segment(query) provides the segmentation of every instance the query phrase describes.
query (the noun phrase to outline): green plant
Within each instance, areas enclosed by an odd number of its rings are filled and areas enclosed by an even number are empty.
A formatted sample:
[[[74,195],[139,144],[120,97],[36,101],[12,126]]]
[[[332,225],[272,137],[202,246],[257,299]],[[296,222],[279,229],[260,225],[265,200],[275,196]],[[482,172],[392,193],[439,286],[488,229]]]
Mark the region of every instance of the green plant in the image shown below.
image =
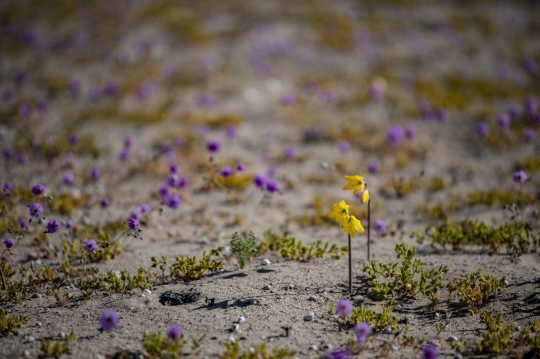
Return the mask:
[[[70,353],[70,345],[71,341],[77,340],[77,336],[72,333],[66,337],[65,340],[59,341],[55,340],[51,340],[41,339],[40,344],[41,342],[41,350],[44,357],[52,357],[56,359],[60,358],[64,354]]]
[[[457,294],[460,303],[470,309],[471,313],[476,314],[480,308],[485,307],[492,296],[504,290],[505,288],[504,282],[506,277],[499,279],[491,275],[483,275],[481,269],[479,268],[476,273],[471,273],[461,274],[461,279],[455,279],[447,283],[447,288],[449,291],[449,298],[452,299],[454,294]]]
[[[338,259],[349,251],[346,246],[339,248],[335,243],[330,246],[329,241],[323,244],[322,240],[318,240],[310,245],[306,245],[285,233],[281,236],[275,235],[271,231],[267,231],[264,235],[265,238],[259,247],[259,251],[280,251],[283,258],[295,260],[311,260],[315,258],[323,258],[325,254],[329,254],[334,259]]]
[[[16,314],[9,316],[4,312],[4,309],[0,308],[0,336],[6,336],[12,334],[16,334],[18,329],[20,328],[28,322],[28,317],[24,315],[16,315]]]
[[[183,356],[182,350],[185,343],[185,339],[176,340],[172,340],[167,337],[161,332],[151,333],[145,335],[143,346],[145,350],[145,358],[152,359],[163,358],[161,359],[178,358]]]
[[[435,295],[444,285],[442,283],[443,274],[448,272],[448,266],[441,266],[437,269],[433,268],[429,270],[422,268],[425,263],[422,261],[413,257],[416,255],[416,247],[409,249],[407,244],[403,243],[396,245],[395,251],[398,259],[402,259],[401,261],[393,264],[377,263],[370,261],[364,266],[363,270],[369,274],[373,279],[372,284],[372,291],[378,299],[384,299],[391,295],[402,295],[411,297],[415,297],[420,293],[428,297]],[[379,277],[385,278],[384,282],[376,278]]]
[[[352,311],[349,317],[342,317],[343,325],[353,326],[362,322],[367,322],[371,327],[373,331],[381,331],[387,328],[391,328],[393,331],[397,331],[400,327],[398,323],[399,319],[392,315],[395,308],[394,306],[384,306],[381,313],[377,313],[370,309],[362,306],[363,307],[355,307]]]
[[[520,335],[520,339],[519,343],[528,346],[528,350],[524,353],[523,358],[527,359],[532,358],[536,358],[540,357],[540,319],[532,322],[530,329],[526,327],[521,330]]]
[[[246,239],[242,234],[236,232],[232,235],[231,244],[231,251],[234,256],[237,260],[239,264],[240,268],[244,268],[247,264],[251,262],[253,256],[257,251],[256,240],[253,232],[249,232],[249,233]]]
[[[186,281],[197,280],[203,277],[207,271],[216,272],[223,269],[223,263],[217,260],[211,259],[212,256],[218,256],[221,252],[221,248],[218,248],[211,251],[210,255],[207,255],[204,251],[201,259],[198,261],[196,257],[189,258],[184,256],[176,257],[176,261],[170,265],[168,264],[167,257],[163,256],[161,261],[153,257],[151,259],[153,263],[151,267],[155,268],[159,267],[162,273],[161,277],[164,282],[165,278],[165,273],[166,269],[169,269],[169,273],[172,280],[180,279]]]
[[[482,338],[480,342],[478,342],[475,349],[477,353],[481,353],[500,354],[509,347],[513,337],[514,325],[510,324],[504,324],[502,320],[502,313],[495,317],[493,317],[492,311],[483,310],[480,314],[481,320],[487,325],[487,329],[482,334]]]
[[[254,347],[253,350],[248,350],[241,353],[241,347],[238,342],[234,342],[230,343],[226,342],[222,344],[225,348],[225,353],[220,357],[223,359],[291,359],[295,356],[295,352],[285,348],[274,347],[270,353],[266,347],[266,343],[263,343]]]

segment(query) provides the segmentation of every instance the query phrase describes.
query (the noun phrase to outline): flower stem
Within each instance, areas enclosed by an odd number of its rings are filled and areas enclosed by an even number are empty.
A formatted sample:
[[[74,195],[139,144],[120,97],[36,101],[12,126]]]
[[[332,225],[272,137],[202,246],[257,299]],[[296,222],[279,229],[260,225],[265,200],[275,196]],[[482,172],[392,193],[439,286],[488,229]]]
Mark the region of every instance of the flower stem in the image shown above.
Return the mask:
[[[368,262],[370,259],[370,230],[371,226],[370,221],[370,200],[368,200],[368,220],[367,237],[367,256]]]
[[[351,236],[352,235],[348,234],[348,255],[349,275],[349,285],[348,290],[349,288],[349,294],[352,294],[352,260],[351,241]]]

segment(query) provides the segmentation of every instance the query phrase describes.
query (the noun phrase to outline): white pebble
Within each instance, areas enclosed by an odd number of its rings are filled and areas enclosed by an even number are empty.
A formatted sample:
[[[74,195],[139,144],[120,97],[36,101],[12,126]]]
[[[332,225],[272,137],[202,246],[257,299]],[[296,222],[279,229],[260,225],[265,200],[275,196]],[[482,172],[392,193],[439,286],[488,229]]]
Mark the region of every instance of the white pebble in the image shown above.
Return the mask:
[[[33,336],[28,336],[27,339],[28,342],[34,342],[35,340]]]
[[[41,327],[42,325],[42,323],[38,321],[37,323],[36,321],[36,326]]]
[[[270,260],[266,259],[262,259],[261,261],[261,265],[267,266],[271,264]]]
[[[287,290],[293,289],[295,287],[294,284],[290,283],[287,285]]]
[[[28,358],[32,357],[31,356],[30,351],[26,350],[24,352],[24,356]]]
[[[263,290],[271,290],[271,286],[269,285],[267,285],[263,287]]]
[[[144,289],[143,292],[145,294],[151,294],[152,292],[148,289]]]
[[[304,321],[311,321],[313,320],[315,315],[314,312],[310,312],[310,313],[306,315],[303,317]]]
[[[383,333],[386,334],[392,334],[393,332],[392,328],[388,327],[389,328],[384,329]]]
[[[235,342],[235,338],[234,336],[231,336],[227,337],[226,341],[230,343],[234,343]]]
[[[400,312],[404,310],[405,308],[405,306],[401,304],[399,304],[396,306],[396,310]]]
[[[390,350],[393,352],[395,352],[399,350],[398,346],[397,346],[394,344],[393,343],[390,347]]]
[[[246,320],[244,316],[240,316],[240,318],[239,316],[236,322],[239,323],[244,323],[245,321]]]
[[[239,326],[238,324],[233,324],[230,329],[231,332],[238,332],[240,327]]]
[[[508,286],[509,284],[508,280],[504,280],[504,282],[503,282],[505,286]]]
[[[315,345],[311,345],[308,349],[309,350],[317,351],[318,349],[319,348]]]
[[[260,301],[257,299],[253,298],[249,298],[247,301],[248,304],[251,305],[260,305]]]
[[[448,342],[455,342],[460,340],[455,336],[450,336],[445,340]]]
[[[64,332],[60,332],[58,335],[59,338],[61,339],[65,339],[66,336]]]
[[[141,293],[140,296],[141,297],[143,298],[147,296],[143,293]]]
[[[322,349],[325,350],[332,350],[333,348],[333,346],[331,344],[327,343],[326,343],[322,345]]]
[[[308,301],[312,301],[316,302],[318,300],[317,296],[313,295],[312,294],[309,298],[308,296]]]

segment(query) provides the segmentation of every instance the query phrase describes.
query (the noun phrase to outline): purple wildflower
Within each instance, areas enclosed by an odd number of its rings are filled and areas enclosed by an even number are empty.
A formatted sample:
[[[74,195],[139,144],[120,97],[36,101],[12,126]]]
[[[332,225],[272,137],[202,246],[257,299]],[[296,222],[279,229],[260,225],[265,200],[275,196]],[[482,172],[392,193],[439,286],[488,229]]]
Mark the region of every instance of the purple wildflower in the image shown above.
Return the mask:
[[[185,178],[181,178],[177,181],[176,186],[178,188],[184,188],[190,185],[189,179]]]
[[[328,90],[321,90],[318,94],[319,100],[324,103],[329,103],[331,102],[333,97],[331,92]]]
[[[525,110],[530,117],[534,117],[538,112],[537,105],[537,101],[535,97],[531,95],[530,95],[526,98],[525,103]]]
[[[19,107],[18,112],[19,116],[26,119],[27,118],[29,117],[31,113],[31,109],[29,105],[27,104],[21,104]]]
[[[403,128],[399,125],[393,125],[391,126],[390,126],[387,132],[386,138],[387,142],[390,146],[395,146],[399,145],[402,141],[404,136],[404,132]]]
[[[112,97],[117,95],[119,91],[119,87],[115,82],[111,81],[104,86],[103,90],[103,94],[107,96]]]
[[[447,110],[443,108],[441,108],[436,111],[435,116],[437,120],[438,121],[444,123],[448,122],[449,118],[449,114]]]
[[[45,188],[44,186],[38,183],[39,184],[34,185],[31,190],[32,194],[36,195],[37,196],[44,194],[46,189]]]
[[[134,231],[138,230],[140,226],[140,223],[135,219],[129,219],[128,224],[129,229],[133,230]]]
[[[71,163],[73,159],[73,154],[69,152],[65,154],[65,159],[66,163]]]
[[[339,142],[338,147],[340,152],[346,152],[350,150],[351,146],[348,140],[343,140]]]
[[[12,148],[7,148],[2,151],[2,156],[5,161],[8,161],[12,159],[14,155],[14,152]]]
[[[532,128],[525,128],[524,133],[524,140],[527,142],[531,142],[535,140],[537,135],[536,131]]]
[[[439,355],[439,351],[437,347],[433,344],[428,344],[424,346],[421,349],[423,356],[424,359],[436,359]]]
[[[353,306],[352,302],[350,300],[346,299],[340,299],[336,304],[335,309],[338,314],[342,316],[347,316],[352,312]]]
[[[202,124],[202,125],[197,126],[196,130],[198,134],[202,137],[204,137],[209,133],[210,129],[207,125]]]
[[[6,238],[3,242],[3,243],[6,248],[7,249],[11,249],[14,245],[14,241],[10,238]]]
[[[287,159],[293,160],[297,158],[298,156],[297,149],[293,146],[289,146],[285,149],[284,154]]]
[[[80,83],[76,80],[70,80],[68,84],[68,89],[73,96],[77,96],[80,90]]]
[[[169,170],[170,174],[178,174],[180,171],[180,169],[178,165],[174,164],[170,164],[169,166]]]
[[[227,125],[225,129],[225,133],[228,138],[231,139],[235,138],[237,136],[238,130],[236,126],[232,125]]]
[[[225,166],[221,168],[220,173],[222,177],[227,178],[233,175],[233,171],[230,167],[226,166]]]
[[[64,227],[69,230],[70,229],[71,229],[75,228],[75,224],[72,219],[67,219],[64,224]]]
[[[182,203],[182,202],[181,198],[177,195],[173,195],[167,198],[167,206],[172,209],[178,209]]]
[[[325,355],[325,359],[348,359],[352,358],[352,355],[348,348],[339,348],[332,351]]]
[[[183,330],[181,326],[177,325],[173,325],[168,329],[167,334],[167,336],[173,341],[178,339],[182,336],[183,332]]]
[[[82,246],[85,251],[90,254],[91,254],[97,251],[98,247],[97,242],[92,239],[86,239],[85,241],[84,239]]]
[[[241,162],[236,165],[236,170],[240,172],[244,171],[246,168],[244,163]]]
[[[266,184],[266,188],[267,192],[272,193],[274,193],[279,191],[279,187],[277,183],[276,182],[272,180],[268,180]]]
[[[46,233],[53,234],[59,231],[60,227],[60,223],[55,220],[54,220],[47,222],[47,229]]]
[[[126,136],[124,139],[124,148],[129,150],[132,149],[133,145],[133,138],[130,136]]]
[[[488,124],[484,122],[479,122],[481,123],[477,123],[475,129],[477,134],[482,137],[487,137],[487,136],[489,133],[490,129]]]
[[[511,116],[505,113],[500,115],[497,118],[497,125],[502,129],[506,130],[510,127],[511,121]]]
[[[539,73],[539,68],[540,68],[537,62],[532,58],[528,57],[523,60],[523,65],[526,71],[533,75],[535,75]]]
[[[118,157],[121,162],[125,162],[129,159],[130,155],[130,154],[129,150],[125,150],[125,149],[119,153]]]
[[[113,310],[105,310],[100,317],[99,321],[101,326],[104,330],[111,330],[115,328],[118,324],[120,319],[119,315]]]
[[[64,185],[70,186],[74,185],[75,181],[74,175],[70,173],[63,175],[63,179],[62,181]]]
[[[13,191],[13,185],[9,182],[4,182],[1,187],[1,191],[4,195],[8,195],[12,193]]]
[[[146,214],[150,212],[150,206],[147,204],[141,204],[138,209],[142,215]]]
[[[170,194],[170,187],[166,185],[164,185],[159,188],[158,192],[161,197],[164,198],[168,197]]]
[[[378,173],[380,170],[380,166],[377,162],[373,161],[368,164],[368,171],[373,174]]]
[[[383,220],[380,220],[380,219],[373,222],[373,229],[378,233],[383,233],[385,232],[387,227],[387,223]]]
[[[264,188],[267,182],[267,180],[264,176],[260,175],[256,175],[253,181],[255,185],[259,188]]]
[[[291,93],[283,96],[282,97],[280,101],[283,106],[287,106],[291,105],[296,102],[296,95]]]
[[[383,98],[384,94],[384,90],[379,86],[372,86],[370,89],[370,94],[372,98],[376,100],[380,100]]]
[[[217,100],[214,95],[204,93],[197,95],[196,100],[196,102],[197,106],[203,108],[208,109],[213,107],[217,104]]]
[[[18,164],[23,165],[27,163],[28,161],[28,157],[26,153],[21,153],[17,155],[17,159],[16,160]]]
[[[412,139],[416,138],[416,129],[414,125],[410,125],[405,128],[405,138],[409,140],[414,140]]]
[[[268,178],[273,178],[275,176],[277,172],[277,168],[273,166],[269,166],[266,173]]]
[[[513,102],[510,106],[508,112],[511,117],[515,119],[520,117],[522,115],[522,111],[521,107],[518,102]]]
[[[5,102],[9,102],[13,97],[13,91],[8,89],[7,89],[3,92],[2,97],[2,98]]]
[[[150,81],[141,85],[137,90],[137,95],[139,99],[140,100],[144,100],[148,98],[153,94],[159,89],[159,85],[155,82],[154,81]]]
[[[79,137],[77,133],[73,133],[69,135],[68,140],[69,144],[72,145],[76,145],[79,141]]]
[[[354,327],[354,331],[357,337],[358,343],[362,345],[363,344],[364,344],[367,338],[371,332],[371,328],[369,324],[365,322],[363,322],[358,324]]]
[[[214,140],[207,143],[207,150],[210,152],[214,153],[219,151],[220,149],[220,142],[216,140]]]
[[[24,230],[28,230],[28,225],[29,225],[27,220],[23,218],[19,218],[18,223],[20,229]]]
[[[42,113],[46,112],[48,105],[46,101],[42,99],[37,102],[36,106],[39,112]]]
[[[96,166],[95,166],[91,168],[90,174],[91,178],[95,181],[97,181],[101,176],[101,171],[100,167]]]
[[[31,217],[39,218],[40,217],[43,215],[43,207],[38,203],[34,203],[29,206],[29,213]]]
[[[110,203],[109,198],[107,197],[103,197],[100,202],[100,207],[104,209],[108,207]]]
[[[522,170],[519,170],[513,173],[513,181],[516,183],[522,184],[526,182],[527,178],[527,174]]]
[[[142,216],[143,215],[140,209],[141,208],[137,208],[137,209],[131,211],[130,214],[130,219],[139,220]]]

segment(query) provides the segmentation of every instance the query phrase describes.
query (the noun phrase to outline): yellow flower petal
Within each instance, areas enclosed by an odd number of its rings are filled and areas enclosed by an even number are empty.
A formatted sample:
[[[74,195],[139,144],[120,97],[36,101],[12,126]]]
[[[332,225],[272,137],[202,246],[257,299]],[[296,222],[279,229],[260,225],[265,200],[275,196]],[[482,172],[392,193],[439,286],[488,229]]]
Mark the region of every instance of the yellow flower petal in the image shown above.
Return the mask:
[[[361,199],[362,203],[366,203],[370,200],[370,196],[369,191],[370,190],[366,189],[362,192]]]
[[[364,177],[357,175],[353,175],[355,176],[345,176],[345,178],[348,182],[343,189],[346,190],[352,190],[355,195],[365,187],[365,184]]]
[[[327,216],[336,220],[336,222],[342,222],[348,219],[349,214],[348,209],[349,211],[350,206],[346,204],[344,200],[341,200],[338,204],[334,204],[333,207],[332,211]]]

